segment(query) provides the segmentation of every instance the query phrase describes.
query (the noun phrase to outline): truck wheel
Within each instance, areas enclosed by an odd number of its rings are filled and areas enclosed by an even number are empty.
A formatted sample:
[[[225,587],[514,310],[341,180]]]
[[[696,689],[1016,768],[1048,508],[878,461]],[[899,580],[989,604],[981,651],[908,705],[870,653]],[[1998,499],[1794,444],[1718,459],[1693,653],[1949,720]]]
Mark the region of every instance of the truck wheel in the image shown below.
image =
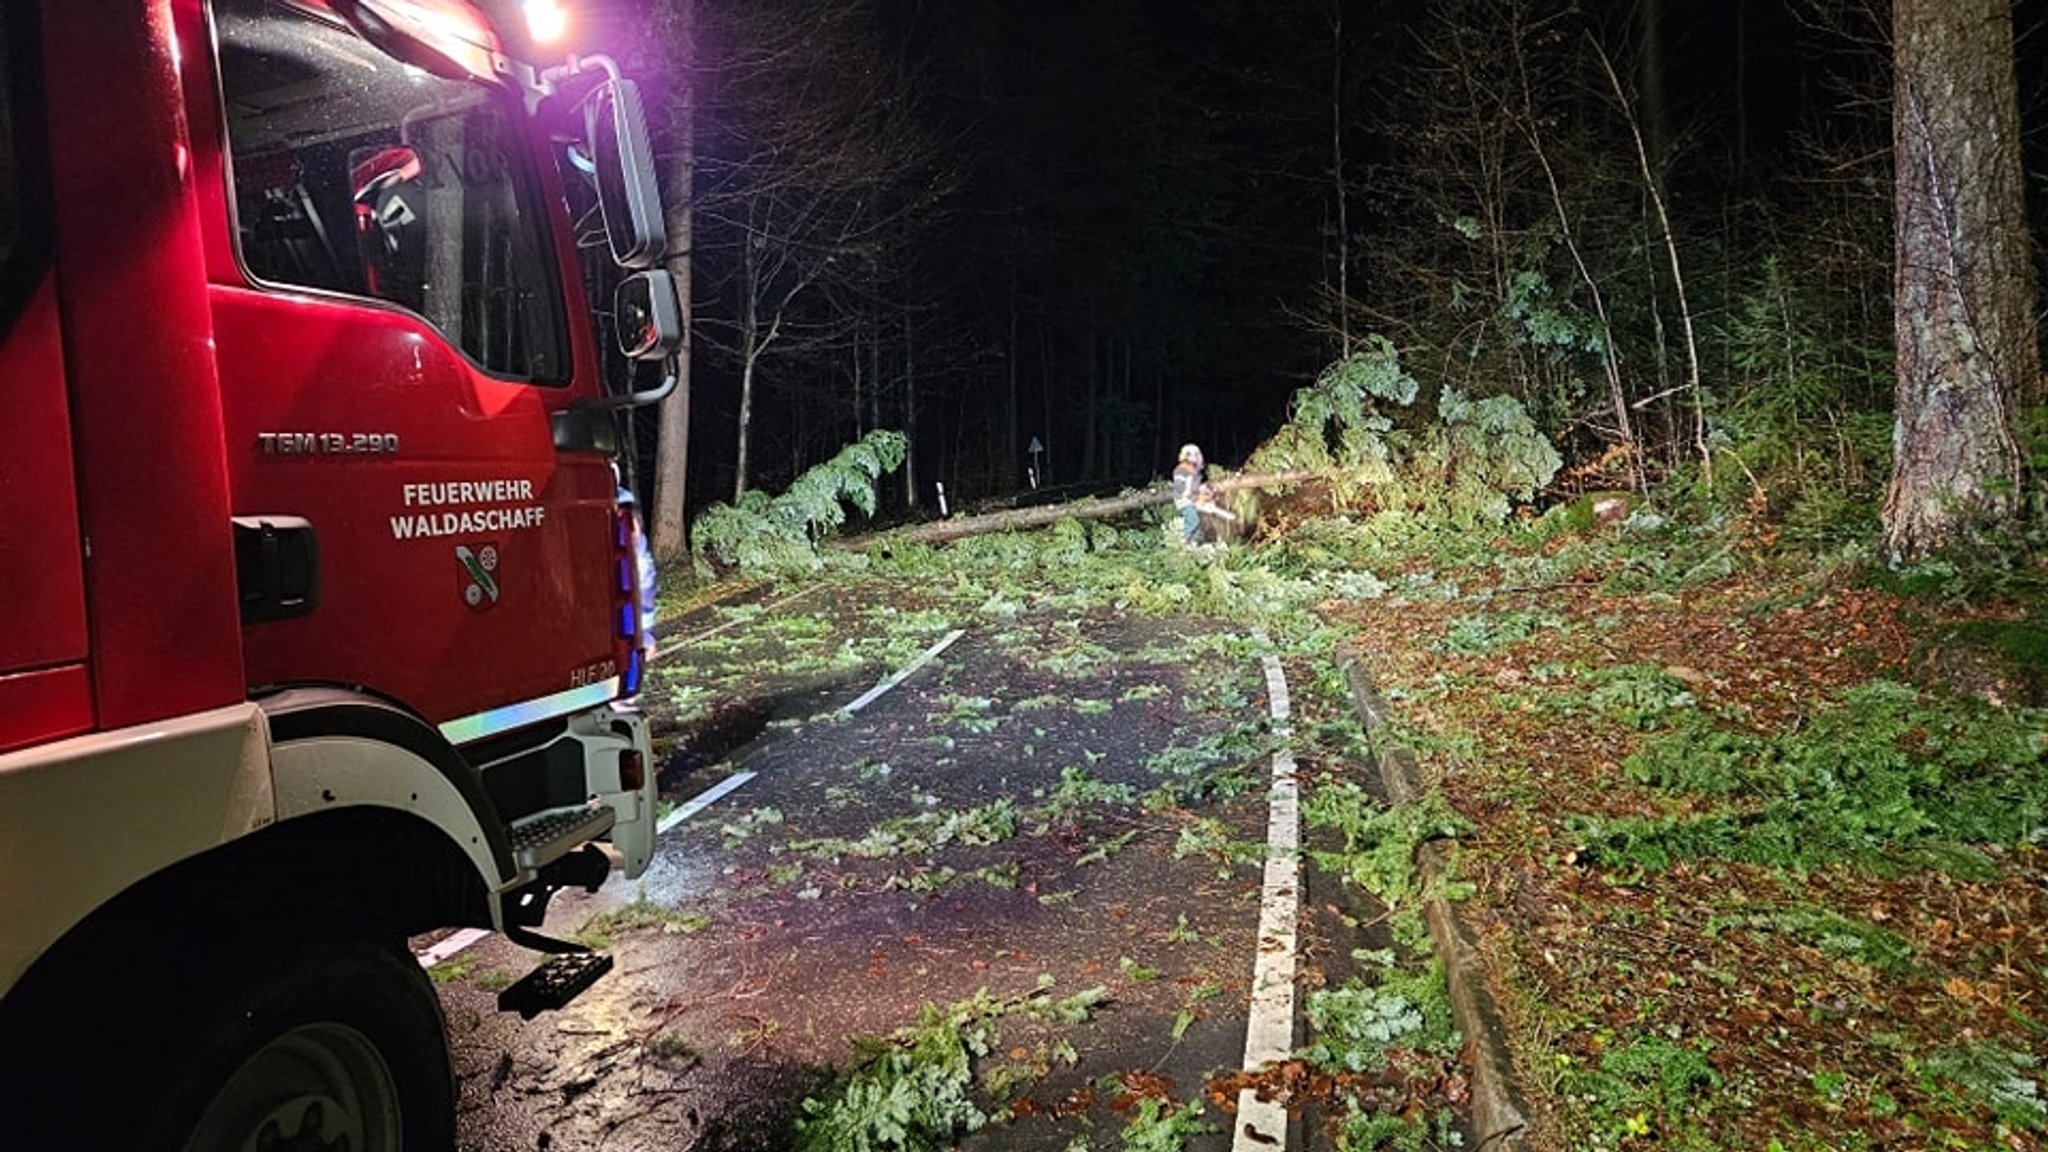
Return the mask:
[[[454,1090],[439,999],[418,963],[404,949],[358,938],[322,938],[280,954],[246,951],[240,979],[206,980],[215,991],[187,1010],[168,1011],[183,1058],[152,1070],[154,1106],[143,1110],[142,1131],[131,1147],[202,1152],[424,1152],[454,1148]]]

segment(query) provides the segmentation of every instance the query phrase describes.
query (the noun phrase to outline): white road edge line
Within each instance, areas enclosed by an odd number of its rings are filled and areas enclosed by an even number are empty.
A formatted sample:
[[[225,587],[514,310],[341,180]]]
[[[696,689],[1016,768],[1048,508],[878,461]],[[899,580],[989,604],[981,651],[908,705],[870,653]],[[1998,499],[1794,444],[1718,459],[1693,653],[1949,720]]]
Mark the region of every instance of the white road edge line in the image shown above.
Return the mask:
[[[422,968],[431,968],[447,962],[462,951],[492,934],[490,930],[472,927],[461,929],[438,941],[425,951],[417,954],[417,958]]]
[[[684,650],[693,645],[709,639],[752,619],[752,617],[736,617],[690,637],[673,637],[661,642],[649,664],[657,663],[674,651]],[[826,585],[818,583],[762,607],[758,615],[766,615],[823,589]]]
[[[755,778],[757,773],[750,771],[739,771],[714,785],[661,818],[656,827],[657,836],[662,835]],[[950,633],[910,663],[840,710],[842,714],[851,715],[900,684],[920,668],[935,658],[965,634],[965,628]],[[449,935],[416,956],[423,968],[431,968],[445,963],[464,950],[491,935],[489,929],[465,928]],[[781,602],[785,604],[806,593],[800,593]]]
[[[656,827],[657,836],[666,834],[683,821],[699,813],[717,801],[755,778],[758,773],[751,771],[738,771],[687,801],[660,819]]]
[[[758,774],[751,771],[740,771],[724,779],[672,811],[657,823],[656,835],[665,834],[686,819],[697,814],[754,778]],[[494,934],[489,929],[463,928],[443,938],[416,956],[422,967],[431,968],[447,962],[463,951]]]
[[[1299,798],[1292,744],[1291,709],[1284,671],[1276,655],[1262,655],[1274,732],[1281,745],[1272,758],[1267,851],[1264,874],[1259,932],[1243,1064],[1245,1071],[1256,1071],[1268,1064],[1288,1059],[1293,1052],[1299,881]],[[1255,1090],[1247,1087],[1240,1092],[1232,1152],[1269,1152],[1273,1147],[1290,1148],[1289,1114],[1281,1103],[1259,1100]],[[1270,647],[1270,640],[1263,631],[1254,634],[1262,646]]]
[[[858,712],[897,686],[948,648],[965,634],[966,629],[956,629],[928,649],[909,664],[886,678],[854,701],[844,706],[839,712],[843,715],[851,715]]]

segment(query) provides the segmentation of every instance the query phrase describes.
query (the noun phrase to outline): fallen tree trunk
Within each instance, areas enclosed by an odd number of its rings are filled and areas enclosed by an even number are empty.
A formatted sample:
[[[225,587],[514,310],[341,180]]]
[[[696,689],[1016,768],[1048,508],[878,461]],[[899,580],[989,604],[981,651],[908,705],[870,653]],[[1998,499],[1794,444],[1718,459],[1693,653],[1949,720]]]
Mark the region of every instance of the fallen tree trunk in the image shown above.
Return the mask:
[[[942,543],[978,535],[1048,526],[1067,519],[1103,519],[1127,514],[1170,502],[1171,494],[1163,487],[1107,498],[953,518],[838,541],[838,547],[857,550],[881,543]],[[1210,487],[1219,493],[1307,482],[1320,474],[1305,469],[1281,473],[1239,476],[1212,482]]]

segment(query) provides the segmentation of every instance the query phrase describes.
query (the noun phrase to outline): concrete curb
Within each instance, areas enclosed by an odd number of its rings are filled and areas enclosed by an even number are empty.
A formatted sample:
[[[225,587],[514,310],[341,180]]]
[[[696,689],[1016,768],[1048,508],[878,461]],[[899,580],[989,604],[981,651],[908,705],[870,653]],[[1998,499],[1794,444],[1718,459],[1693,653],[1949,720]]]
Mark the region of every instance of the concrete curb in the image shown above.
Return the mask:
[[[1459,903],[1432,896],[1422,908],[1434,949],[1443,966],[1455,1025],[1464,1037],[1471,1070],[1471,1110],[1476,1152],[1526,1152],[1528,1124],[1523,1095],[1514,1079],[1501,1014],[1487,985],[1478,958],[1477,935]],[[1336,647],[1335,658],[1353,696],[1390,804],[1403,807],[1419,801],[1426,792],[1413,751],[1392,742],[1386,730],[1389,712],[1358,656],[1356,645],[1346,641]],[[1417,855],[1424,891],[1438,891],[1446,869],[1444,844],[1425,844]]]

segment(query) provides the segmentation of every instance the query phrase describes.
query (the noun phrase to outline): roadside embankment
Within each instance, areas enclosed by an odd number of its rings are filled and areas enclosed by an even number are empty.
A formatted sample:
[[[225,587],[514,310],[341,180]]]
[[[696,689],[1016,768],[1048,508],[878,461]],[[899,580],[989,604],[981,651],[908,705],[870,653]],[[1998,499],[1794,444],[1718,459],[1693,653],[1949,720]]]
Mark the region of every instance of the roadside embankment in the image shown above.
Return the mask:
[[[1434,950],[1443,966],[1454,1020],[1465,1040],[1472,1085],[1471,1120],[1477,1148],[1490,1152],[1523,1152],[1528,1122],[1524,1097],[1515,1082],[1500,1012],[1482,972],[1475,933],[1459,903],[1442,897],[1447,866],[1445,844],[1433,840],[1418,848],[1416,863],[1424,896],[1423,913]],[[1389,803],[1400,808],[1421,801],[1426,789],[1414,752],[1389,738],[1387,707],[1351,642],[1339,643],[1335,655],[1359,713]]]

